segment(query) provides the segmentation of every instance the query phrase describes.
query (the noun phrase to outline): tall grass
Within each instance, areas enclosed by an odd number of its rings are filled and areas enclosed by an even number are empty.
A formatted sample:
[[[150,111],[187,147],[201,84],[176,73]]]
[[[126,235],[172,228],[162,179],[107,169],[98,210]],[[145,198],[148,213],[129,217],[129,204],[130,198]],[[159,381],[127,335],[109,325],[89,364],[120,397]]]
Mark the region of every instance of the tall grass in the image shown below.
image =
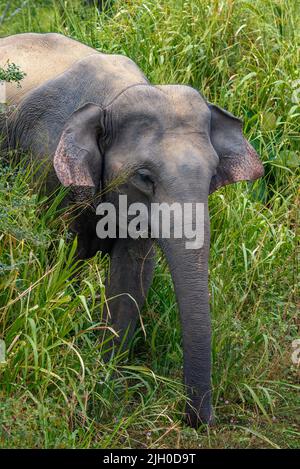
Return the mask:
[[[254,184],[240,183],[216,192],[210,199],[212,242],[210,265],[211,308],[213,320],[213,389],[217,423],[214,429],[191,430],[181,421],[185,393],[182,384],[182,349],[177,307],[172,284],[165,261],[159,253],[154,282],[142,317],[146,334],[141,326],[134,337],[129,356],[120,356],[105,364],[98,335],[105,296],[104,281],[108,260],[99,254],[82,266],[75,277],[73,259],[77,241],[69,240],[64,215],[56,215],[60,194],[53,200],[38,196],[31,182],[30,169],[2,161],[0,177],[0,334],[7,346],[6,362],[0,365],[0,447],[186,447],[299,447],[299,368],[291,362],[292,342],[297,336],[297,285],[299,278],[296,249],[299,208],[299,125],[300,107],[295,89],[299,74],[300,5],[292,0],[281,1],[157,0],[116,2],[103,14],[79,1],[11,1],[8,7],[0,0],[0,35],[29,31],[58,31],[78,39],[104,52],[125,54],[132,57],[153,83],[185,83],[196,87],[210,100],[245,118],[244,131],[264,160],[266,176]]]

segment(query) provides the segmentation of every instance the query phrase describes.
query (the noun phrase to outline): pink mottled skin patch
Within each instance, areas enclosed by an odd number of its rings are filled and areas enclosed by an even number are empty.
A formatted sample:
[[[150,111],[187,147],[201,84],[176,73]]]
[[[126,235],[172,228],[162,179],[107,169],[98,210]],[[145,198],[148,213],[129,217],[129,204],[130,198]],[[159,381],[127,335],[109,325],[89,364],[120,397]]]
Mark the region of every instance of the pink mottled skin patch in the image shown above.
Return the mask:
[[[223,186],[233,183],[246,180],[247,181],[253,181],[263,176],[264,174],[264,169],[257,153],[248,141],[244,138],[245,146],[245,151],[243,155],[223,156],[220,162],[219,174],[212,178],[210,189],[210,193]]]
[[[264,174],[264,169],[259,157],[257,153],[248,141],[245,138],[246,147],[247,151],[247,155],[249,158],[250,172],[250,176],[251,180],[255,180],[263,176]]]
[[[88,170],[86,165],[83,164],[84,156],[79,154],[88,153],[87,150],[79,148],[72,140],[72,136],[63,131],[61,138],[54,156],[54,160],[53,162],[56,173],[60,181],[65,187],[71,186],[77,186],[94,187],[94,183]]]

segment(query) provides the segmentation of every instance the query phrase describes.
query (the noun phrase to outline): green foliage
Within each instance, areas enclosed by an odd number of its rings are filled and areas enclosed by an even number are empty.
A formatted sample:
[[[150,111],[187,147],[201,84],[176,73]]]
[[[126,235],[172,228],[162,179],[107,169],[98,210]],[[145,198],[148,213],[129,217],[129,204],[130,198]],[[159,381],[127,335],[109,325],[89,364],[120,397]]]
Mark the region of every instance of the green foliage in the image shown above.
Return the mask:
[[[213,387],[217,426],[212,429],[200,428],[197,432],[186,427],[181,420],[184,402],[182,379],[182,349],[177,307],[171,280],[165,261],[159,253],[155,277],[143,316],[146,338],[141,327],[136,333],[129,357],[120,356],[105,364],[103,360],[103,348],[97,339],[101,323],[101,312],[105,299],[104,281],[107,260],[98,255],[79,268],[73,262],[76,241],[68,241],[66,214],[56,214],[61,194],[52,199],[39,197],[32,187],[30,171],[23,165],[2,166],[0,173],[0,334],[7,346],[6,364],[0,364],[0,447],[150,447],[299,447],[299,369],[291,362],[292,342],[297,336],[297,298],[299,275],[296,253],[299,210],[299,125],[300,105],[296,88],[299,79],[300,3],[292,0],[179,1],[175,0],[114,1],[104,14],[80,1],[12,1],[0,23],[1,35],[30,31],[56,31],[71,36],[105,52],[126,54],[135,60],[153,83],[186,83],[198,88],[210,100],[244,118],[244,131],[264,160],[266,176],[254,184],[240,183],[217,192],[210,198],[211,232],[210,284],[213,325]]]
[[[0,81],[13,82],[17,82],[18,86],[19,85],[21,80],[26,76],[26,73],[21,71],[20,67],[13,63],[8,62],[5,68],[1,67],[0,68]]]

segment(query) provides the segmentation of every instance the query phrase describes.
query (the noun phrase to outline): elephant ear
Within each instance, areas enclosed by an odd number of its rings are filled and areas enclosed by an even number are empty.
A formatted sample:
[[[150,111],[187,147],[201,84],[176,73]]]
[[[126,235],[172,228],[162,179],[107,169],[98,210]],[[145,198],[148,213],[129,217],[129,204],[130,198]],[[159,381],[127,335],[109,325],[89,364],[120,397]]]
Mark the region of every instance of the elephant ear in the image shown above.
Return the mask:
[[[209,104],[211,114],[210,137],[213,146],[219,157],[219,164],[216,170],[216,174],[212,177],[210,185],[210,193],[225,185],[245,180],[253,181],[264,175],[263,166],[256,151],[244,137],[242,131],[242,121],[234,116],[230,113],[214,105]]]
[[[89,192],[94,193],[100,189],[102,172],[102,157],[99,145],[99,140],[103,131],[103,110],[96,104],[88,103],[77,110],[70,116],[64,128],[55,152],[53,164],[58,178],[64,186],[71,186],[89,188]]]

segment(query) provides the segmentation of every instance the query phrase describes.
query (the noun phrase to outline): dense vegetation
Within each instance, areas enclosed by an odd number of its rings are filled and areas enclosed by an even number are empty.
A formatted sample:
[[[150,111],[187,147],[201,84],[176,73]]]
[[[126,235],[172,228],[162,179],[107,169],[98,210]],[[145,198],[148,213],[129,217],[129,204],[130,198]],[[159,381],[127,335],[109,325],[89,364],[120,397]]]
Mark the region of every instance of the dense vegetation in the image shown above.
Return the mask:
[[[205,447],[299,447],[299,369],[291,360],[292,342],[297,336],[297,283],[299,276],[296,252],[297,227],[299,211],[299,189],[300,43],[300,3],[293,0],[188,0],[140,0],[114,1],[102,14],[81,0],[0,1],[0,36],[29,31],[57,31],[75,38],[105,52],[126,54],[137,63],[153,83],[185,83],[196,87],[210,100],[244,118],[244,131],[264,161],[266,176],[254,184],[241,183],[222,189],[211,196],[212,243],[210,265],[211,310],[213,319],[213,383],[216,426],[195,431],[182,424],[184,393],[182,385],[182,351],[179,321],[172,283],[164,260],[159,254],[155,279],[142,317],[143,325],[136,334],[129,354],[104,365],[97,337],[100,312],[105,298],[104,281],[107,260],[98,255],[82,267],[79,276],[71,276],[75,243],[69,242],[64,217],[56,214],[60,195],[53,201],[37,195],[28,168],[1,160],[0,171],[0,334],[7,346],[6,362],[0,365],[0,447],[149,447],[199,448]]]

